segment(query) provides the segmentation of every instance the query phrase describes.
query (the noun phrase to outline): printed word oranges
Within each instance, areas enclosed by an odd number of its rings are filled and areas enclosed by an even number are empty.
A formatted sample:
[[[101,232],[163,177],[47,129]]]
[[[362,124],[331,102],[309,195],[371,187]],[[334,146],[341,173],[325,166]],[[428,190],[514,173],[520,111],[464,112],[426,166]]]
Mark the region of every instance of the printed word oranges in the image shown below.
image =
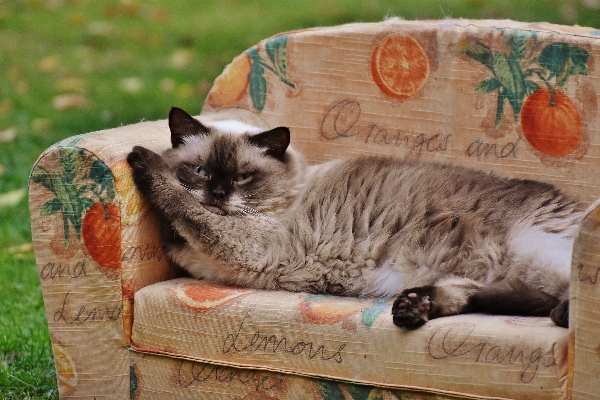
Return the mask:
[[[251,62],[248,55],[245,53],[235,59],[228,65],[220,76],[216,79],[212,88],[207,97],[207,102],[210,107],[216,110],[231,108],[244,96],[249,84],[249,77],[251,69]]]
[[[532,146],[541,153],[553,157],[564,157],[578,149],[582,141],[582,118],[577,108],[571,99],[560,91],[554,90],[553,96],[549,89],[543,88],[537,90],[526,99],[521,111],[521,126],[525,137]]]
[[[424,85],[429,75],[430,67],[428,58],[422,46],[412,37],[401,34],[391,34],[382,40],[376,47],[371,56],[371,71],[374,81],[382,92],[393,98],[404,100],[418,92]]]

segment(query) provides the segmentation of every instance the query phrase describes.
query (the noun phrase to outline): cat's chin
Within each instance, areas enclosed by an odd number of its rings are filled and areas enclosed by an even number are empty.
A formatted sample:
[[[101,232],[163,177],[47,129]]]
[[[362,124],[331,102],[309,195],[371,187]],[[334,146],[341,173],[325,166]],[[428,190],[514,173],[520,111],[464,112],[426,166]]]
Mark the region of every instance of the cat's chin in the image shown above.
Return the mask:
[[[219,207],[205,204],[202,204],[204,208],[211,212],[212,213],[222,216],[226,215],[227,213],[226,211]]]

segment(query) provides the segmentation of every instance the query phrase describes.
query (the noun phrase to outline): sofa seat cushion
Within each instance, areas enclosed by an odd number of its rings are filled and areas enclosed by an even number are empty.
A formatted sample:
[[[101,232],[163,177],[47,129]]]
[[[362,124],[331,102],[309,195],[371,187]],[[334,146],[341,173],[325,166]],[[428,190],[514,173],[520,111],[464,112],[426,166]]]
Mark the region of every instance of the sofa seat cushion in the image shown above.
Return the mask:
[[[472,314],[437,319],[414,331],[405,331],[394,326],[390,315],[392,299],[362,299],[273,291],[264,291],[228,287],[188,278],[180,278],[146,286],[135,294],[132,349],[222,365],[261,369],[301,375],[328,378],[385,387],[422,390],[473,397],[513,398],[565,398],[569,330],[554,326],[548,318],[529,318]]]

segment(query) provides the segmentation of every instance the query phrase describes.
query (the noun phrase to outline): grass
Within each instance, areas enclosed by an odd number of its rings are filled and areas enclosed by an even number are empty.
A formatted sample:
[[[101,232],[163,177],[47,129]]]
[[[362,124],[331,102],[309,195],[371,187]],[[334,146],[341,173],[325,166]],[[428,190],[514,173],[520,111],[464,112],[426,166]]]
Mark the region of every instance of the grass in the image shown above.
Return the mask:
[[[399,16],[407,19],[456,17],[477,18],[509,18],[527,21],[547,21],[600,27],[600,1],[588,0],[584,2],[552,0],[519,1],[497,0],[414,0],[410,1],[316,0],[304,1],[278,0],[243,1],[149,0],[0,0],[0,398],[57,398],[55,373],[40,287],[33,254],[30,247],[31,235],[26,197],[28,175],[35,160],[47,147],[68,136],[141,121],[165,118],[172,104],[197,113],[213,80],[232,58],[264,38],[281,31],[324,25],[361,21],[378,21],[387,16]],[[71,95],[71,107],[61,107],[56,103],[65,94]]]

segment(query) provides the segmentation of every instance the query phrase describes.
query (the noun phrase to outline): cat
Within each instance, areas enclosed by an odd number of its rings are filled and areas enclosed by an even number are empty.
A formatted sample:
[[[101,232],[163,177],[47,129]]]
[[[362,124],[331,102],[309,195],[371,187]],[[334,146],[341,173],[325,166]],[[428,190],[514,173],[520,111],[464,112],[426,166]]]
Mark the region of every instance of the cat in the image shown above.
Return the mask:
[[[392,307],[393,323],[408,330],[418,328],[433,318],[471,312],[517,315],[550,316],[557,326],[568,327],[568,299],[571,255],[576,230],[582,216],[580,203],[552,185],[532,180],[511,179],[464,167],[377,156],[337,159],[310,166],[302,155],[290,146],[290,130],[284,126],[265,131],[235,120],[202,123],[179,108],[172,108],[168,117],[172,147],[160,155],[138,145],[127,155],[135,184],[161,221],[161,238],[167,257],[197,278],[243,287],[354,296],[396,297]]]

